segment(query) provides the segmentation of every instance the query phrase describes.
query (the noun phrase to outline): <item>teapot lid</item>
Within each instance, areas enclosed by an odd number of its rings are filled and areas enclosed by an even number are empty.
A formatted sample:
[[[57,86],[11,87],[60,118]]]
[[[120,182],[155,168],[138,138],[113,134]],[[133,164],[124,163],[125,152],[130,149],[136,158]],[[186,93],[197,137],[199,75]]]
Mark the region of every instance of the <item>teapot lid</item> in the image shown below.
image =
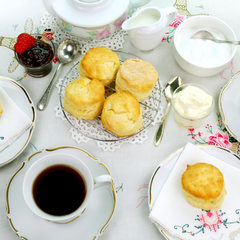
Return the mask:
[[[75,26],[86,27],[84,28],[98,27],[103,26],[115,21],[117,18],[121,17],[123,13],[127,10],[130,4],[130,0],[71,0],[56,0],[52,2],[52,8],[58,17],[63,21]]]

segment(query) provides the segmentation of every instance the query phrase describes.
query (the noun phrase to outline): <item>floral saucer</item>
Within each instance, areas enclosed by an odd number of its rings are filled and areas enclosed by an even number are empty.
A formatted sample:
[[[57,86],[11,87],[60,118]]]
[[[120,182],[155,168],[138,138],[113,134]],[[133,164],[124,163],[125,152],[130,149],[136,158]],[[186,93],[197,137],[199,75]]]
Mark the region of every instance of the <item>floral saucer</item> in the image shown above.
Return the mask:
[[[24,200],[22,192],[22,184],[24,176],[28,168],[38,159],[46,155],[50,152],[66,153],[80,158],[88,167],[94,177],[104,174],[110,174],[110,173],[107,167],[97,159],[87,152],[77,147],[66,146],[62,146],[54,149],[47,149],[37,152],[24,161],[22,165],[13,175],[8,184],[6,192],[6,197],[7,215],[8,221],[12,229],[21,239],[32,240],[53,240],[51,239],[64,240],[68,239],[75,240],[83,239],[86,240],[95,240],[104,233],[114,214],[116,206],[116,195],[113,181],[110,185],[99,188],[94,191],[93,196],[83,215],[79,218],[69,223],[61,224],[52,223],[40,218],[29,209]]]
[[[221,91],[220,95],[219,96],[219,108],[220,112],[223,122],[227,129],[230,134],[238,141],[240,141],[240,130],[239,126],[240,118],[240,91],[239,93],[240,85],[240,72],[237,72],[229,81],[224,87]]]
[[[209,238],[209,235],[214,233],[214,238],[210,238],[215,240],[224,239],[225,235],[229,235],[229,239],[235,240],[240,239],[240,223],[239,219],[240,213],[240,209],[230,209],[234,211],[225,212],[226,207],[224,210],[222,209],[214,211],[206,211],[199,209],[200,213],[195,216],[194,219],[188,219],[184,226],[175,225],[174,228],[178,233],[181,237],[176,236],[174,230],[171,233],[159,227],[155,224],[158,229],[165,239],[169,240],[173,240],[204,239],[209,239]],[[149,183],[148,198],[149,211],[151,212],[152,209],[160,191],[163,187],[184,148],[182,148],[173,153],[158,165],[152,175]],[[218,159],[223,161],[223,162],[233,166],[240,170],[240,157],[229,150],[215,146],[198,146],[198,148]],[[231,193],[230,188],[233,186],[227,186],[227,192],[226,198],[230,198]],[[221,231],[225,231],[224,237]],[[173,216],[163,216],[166,217],[175,217]],[[189,211],[190,209],[185,209],[185,211]],[[173,206],[168,205],[166,208]],[[186,217],[187,213],[182,217]],[[183,211],[182,210],[175,210],[177,211]],[[175,214],[179,214],[176,211]],[[229,214],[231,217],[228,218]],[[228,209],[232,207],[230,206]]]
[[[33,133],[34,128],[35,126],[36,116],[36,112],[31,99],[25,88],[15,81],[9,78],[0,76],[0,85],[11,98],[16,102],[32,121],[32,126],[26,131],[17,139],[9,146],[1,152],[0,153],[0,167],[1,167],[10,162],[14,160],[25,148],[29,142]],[[4,136],[0,136],[0,140]]]

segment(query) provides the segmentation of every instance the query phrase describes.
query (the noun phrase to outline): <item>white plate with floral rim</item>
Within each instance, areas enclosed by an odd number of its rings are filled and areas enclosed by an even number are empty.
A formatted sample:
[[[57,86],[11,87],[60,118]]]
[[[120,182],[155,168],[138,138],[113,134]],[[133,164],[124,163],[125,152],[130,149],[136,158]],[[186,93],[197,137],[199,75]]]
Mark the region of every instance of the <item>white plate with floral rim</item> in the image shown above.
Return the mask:
[[[17,82],[9,78],[0,76],[0,85],[4,90],[12,99],[27,115],[30,119],[31,119],[32,123],[31,127],[26,131],[17,139],[9,146],[2,151],[0,153],[0,167],[1,167],[15,159],[26,147],[30,140],[35,126],[36,116],[36,112],[31,99],[25,88],[22,86]]]
[[[89,153],[80,148],[69,146],[62,146],[52,149],[45,149],[34,154],[24,161],[21,167],[14,173],[7,186],[6,195],[6,208],[8,221],[12,229],[21,239],[34,240],[54,240],[52,239],[63,240],[69,239],[72,240],[77,240],[81,239],[88,240],[95,240],[104,233],[114,214],[117,202],[115,189],[114,186],[114,181],[109,185],[96,189],[90,202],[83,215],[75,220],[64,224],[58,224],[49,222],[37,216],[29,209],[24,200],[22,192],[22,184],[24,176],[28,168],[38,159],[46,155],[50,152],[66,153],[78,157],[85,163],[92,173],[93,177],[103,174],[107,174],[111,175],[107,167]]]
[[[240,72],[237,72],[222,89],[219,96],[219,108],[222,119],[223,122],[229,133],[238,141],[240,141],[240,90],[239,92],[240,86]]]
[[[170,240],[184,240],[195,239],[194,236],[198,236],[198,238],[200,234],[204,240],[207,236],[208,232],[216,232],[216,238],[213,238],[213,240],[220,240],[226,239],[226,236],[222,236],[221,234],[218,234],[218,230],[222,228],[227,229],[230,225],[234,226],[234,230],[229,227],[229,239],[234,240],[240,239],[240,223],[239,219],[240,215],[240,209],[236,210],[236,219],[232,219],[228,220],[224,215],[225,213],[221,211],[207,211],[201,210],[201,215],[196,215],[196,219],[190,219],[191,224],[186,224],[183,226],[177,226],[177,227],[181,233],[181,237],[174,237],[167,231],[156,226],[165,239]],[[164,185],[177,160],[184,148],[180,148],[169,156],[159,164],[153,173],[150,179],[148,193],[148,201],[149,211],[151,212],[155,201],[160,191]],[[202,145],[197,147],[201,148],[204,151],[220,160],[240,169],[240,157],[227,149],[215,146],[204,146]],[[192,225],[193,222],[196,225]]]

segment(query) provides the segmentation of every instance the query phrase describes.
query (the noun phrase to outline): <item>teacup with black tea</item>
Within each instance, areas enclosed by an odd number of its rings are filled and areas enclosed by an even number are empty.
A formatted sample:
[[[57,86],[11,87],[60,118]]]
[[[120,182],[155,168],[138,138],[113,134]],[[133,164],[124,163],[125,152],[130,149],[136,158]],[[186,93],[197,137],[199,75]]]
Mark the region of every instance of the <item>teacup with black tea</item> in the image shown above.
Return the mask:
[[[84,200],[86,195],[86,185],[85,181],[83,177],[80,173],[70,166],[60,164],[62,165],[54,165],[47,168],[40,173],[35,180],[33,184],[33,196],[34,200],[39,208],[43,211],[47,213],[52,215],[59,216],[67,215],[74,212],[80,207]]]
[[[94,189],[102,186],[111,183],[112,179],[110,175],[101,175],[94,178],[93,177],[88,167],[79,159],[75,156],[63,153],[49,153],[32,164],[27,171],[24,177],[23,184],[23,193],[24,199],[29,208],[37,215],[42,218],[52,222],[65,223],[70,222],[78,218],[84,211],[91,199]]]

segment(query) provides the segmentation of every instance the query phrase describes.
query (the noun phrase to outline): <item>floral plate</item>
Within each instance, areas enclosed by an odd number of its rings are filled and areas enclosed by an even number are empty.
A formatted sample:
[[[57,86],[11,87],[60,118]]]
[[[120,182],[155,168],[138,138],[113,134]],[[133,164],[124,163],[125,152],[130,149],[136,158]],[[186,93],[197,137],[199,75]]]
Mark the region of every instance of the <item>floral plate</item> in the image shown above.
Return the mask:
[[[240,91],[239,93],[240,85],[240,72],[237,72],[229,81],[224,87],[221,92],[219,96],[219,108],[223,122],[230,134],[238,141],[240,141],[240,129],[239,125],[240,121]]]
[[[189,222],[182,226],[174,226],[174,227],[181,237],[172,236],[169,232],[156,226],[162,235],[168,240],[182,240],[195,239],[195,237],[202,239],[207,239],[208,234],[215,232],[216,239],[211,237],[212,240],[226,239],[221,232],[221,230],[225,230],[229,235],[228,239],[235,240],[240,239],[240,220],[239,222],[240,211],[238,208],[234,214],[234,219],[227,219],[228,214],[222,210],[214,211],[205,211],[199,209],[200,214],[196,215],[195,219],[189,219]],[[148,199],[149,210],[151,211],[159,193],[166,181],[183,149],[182,147],[172,154],[163,161],[158,166],[153,173],[149,182]],[[229,150],[215,146],[197,146],[204,151],[216,158],[235,167],[240,169],[240,157],[233,153]]]
[[[26,131],[16,140],[9,146],[1,152],[0,153],[0,167],[1,167],[15,159],[25,148],[29,142],[33,133],[33,132],[35,126],[36,116],[36,112],[31,99],[25,88],[15,81],[9,78],[0,76],[0,85],[11,98],[12,98],[14,102],[16,102],[32,121],[32,126]],[[0,138],[5,136],[1,136],[1,131],[0,134]]]

